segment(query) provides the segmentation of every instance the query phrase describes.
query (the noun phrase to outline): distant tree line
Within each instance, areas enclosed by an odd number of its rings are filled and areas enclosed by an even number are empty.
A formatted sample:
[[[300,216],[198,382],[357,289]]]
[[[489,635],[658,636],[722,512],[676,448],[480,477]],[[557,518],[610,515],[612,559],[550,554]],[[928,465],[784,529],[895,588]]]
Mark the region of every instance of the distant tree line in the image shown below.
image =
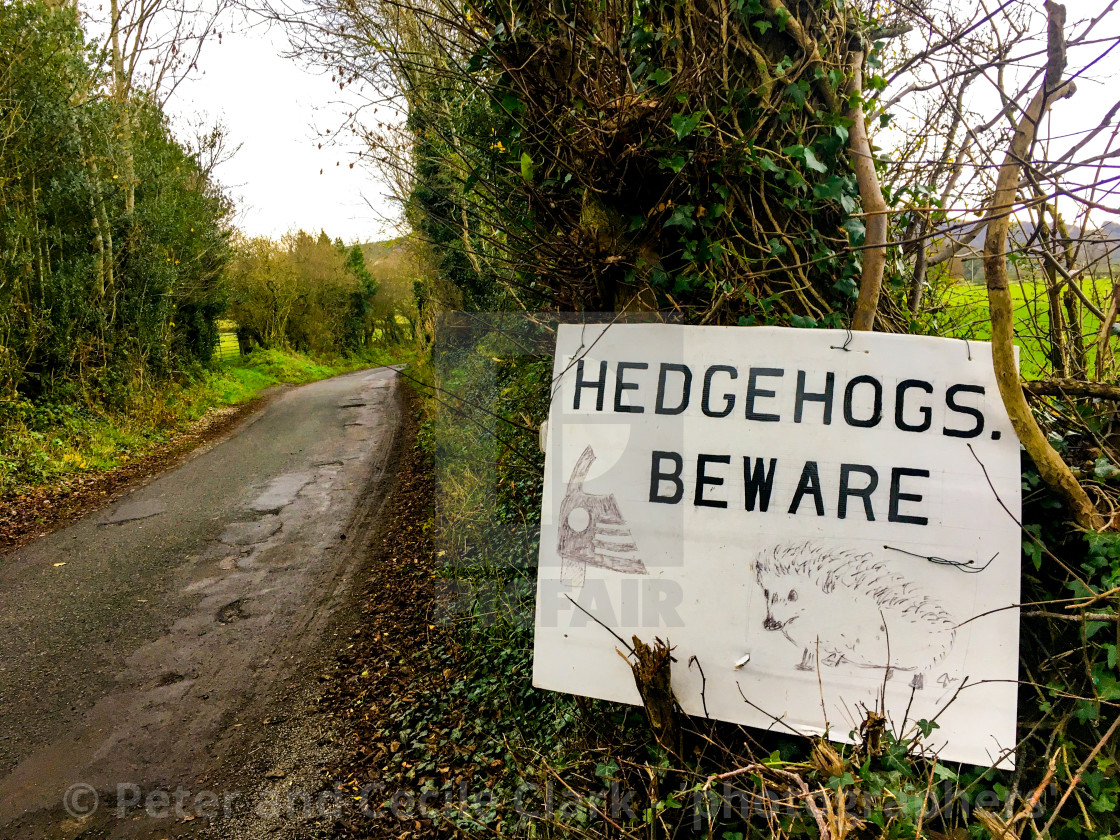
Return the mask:
[[[242,351],[277,345],[301,351],[320,353],[358,351],[370,345],[378,335],[373,303],[379,285],[366,268],[364,254],[358,245],[347,247],[339,240],[332,241],[324,231],[316,238],[301,230],[284,236],[279,243],[263,237],[236,241],[230,268],[230,317],[237,322]]]

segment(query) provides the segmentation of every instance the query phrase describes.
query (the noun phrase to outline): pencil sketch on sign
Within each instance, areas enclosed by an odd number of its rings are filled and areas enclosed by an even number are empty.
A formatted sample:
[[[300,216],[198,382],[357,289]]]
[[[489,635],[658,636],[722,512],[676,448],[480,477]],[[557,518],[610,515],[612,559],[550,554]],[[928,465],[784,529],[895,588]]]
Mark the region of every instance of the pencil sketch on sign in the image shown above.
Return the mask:
[[[771,546],[758,554],[754,562],[755,578],[765,600],[764,630],[778,632],[803,651],[797,670],[815,671],[818,654],[821,665],[884,669],[889,680],[895,671],[912,672],[911,689],[924,689],[926,673],[948,656],[955,642],[955,622],[943,606],[905,579],[887,569],[886,564],[868,553],[831,549],[809,541]]]
[[[557,551],[562,561],[561,580],[566,584],[578,587],[583,585],[588,565],[628,574],[646,574],[647,570],[638,553],[635,541],[613,495],[593,495],[583,491],[583,484],[595,459],[593,448],[589,444],[583,451],[570,476],[560,512]]]

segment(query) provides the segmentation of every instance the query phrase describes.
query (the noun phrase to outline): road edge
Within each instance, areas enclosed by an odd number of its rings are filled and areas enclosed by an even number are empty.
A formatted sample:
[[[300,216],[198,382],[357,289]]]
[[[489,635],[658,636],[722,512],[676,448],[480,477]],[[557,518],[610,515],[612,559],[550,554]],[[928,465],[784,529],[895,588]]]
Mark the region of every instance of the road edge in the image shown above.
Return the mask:
[[[72,480],[58,486],[44,487],[20,496],[0,499],[0,563],[9,554],[34,540],[47,535],[107,506],[237,433],[275,399],[293,386],[278,385],[271,387],[245,403],[211,410],[184,430],[143,456],[107,471],[90,474],[75,474]]]

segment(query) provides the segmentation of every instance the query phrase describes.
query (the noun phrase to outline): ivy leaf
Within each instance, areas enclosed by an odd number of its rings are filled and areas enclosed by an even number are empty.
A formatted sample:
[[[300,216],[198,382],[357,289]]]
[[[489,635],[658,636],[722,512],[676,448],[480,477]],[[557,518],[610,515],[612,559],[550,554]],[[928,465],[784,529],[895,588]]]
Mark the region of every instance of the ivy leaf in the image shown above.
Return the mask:
[[[924,737],[928,738],[933,731],[941,727],[934,721],[923,719],[917,722],[917,726]],[[956,778],[954,775],[952,778]]]
[[[808,83],[801,81],[788,85],[786,90],[787,94],[792,98],[799,107],[804,107],[806,100],[806,96],[808,89]]]
[[[855,281],[852,277],[843,277],[833,284],[833,289],[839,294],[854,300],[858,297],[858,287]],[[835,328],[839,328],[842,324],[837,324]]]
[[[825,173],[828,171],[827,167],[818,159],[813,151],[810,147],[804,147],[804,159],[808,168],[819,173]]]
[[[655,85],[664,85],[671,79],[673,74],[668,70],[664,68],[659,68],[649,74],[649,78]]]
[[[805,186],[807,182],[801,174],[796,170],[788,170],[785,174],[786,183],[793,188],[797,188]],[[787,203],[787,206],[794,206]]]
[[[1090,638],[1100,630],[1107,626],[1109,626],[1110,622],[1094,621],[1088,621],[1085,625],[1085,630],[1086,638]]]
[[[1120,683],[1113,674],[1104,673],[1102,669],[1098,672],[1099,665],[1094,667],[1093,672],[1093,680],[1099,693],[1101,698],[1106,701],[1112,701],[1120,699]]]
[[[1101,457],[1096,460],[1094,464],[1094,476],[1099,480],[1106,480],[1120,474],[1120,470],[1110,463],[1107,458]]]
[[[663,227],[679,226],[683,228],[687,231],[691,230],[695,225],[695,221],[692,217],[695,209],[693,205],[682,205],[677,207],[668,220],[664,223]]]
[[[840,225],[849,235],[850,240],[853,245],[863,244],[866,234],[866,230],[864,222],[860,219],[854,218],[848,218]]]
[[[958,775],[950,769],[939,763],[936,763],[933,772],[934,777],[938,779],[947,779],[953,781],[958,781]]]
[[[527,152],[523,152],[520,158],[520,165],[521,175],[524,180],[531,183],[534,177],[535,171],[535,167],[531,158]]]
[[[1099,719],[1099,708],[1096,702],[1086,699],[1081,699],[1074,710],[1073,715],[1083,724],[1090,721]]]
[[[757,28],[761,34],[765,34],[773,25],[771,22],[763,20],[757,20],[753,22],[753,26]]]
[[[609,778],[614,776],[618,772],[619,766],[613,759],[608,762],[598,764],[595,771],[596,775],[601,778]]]
[[[679,173],[685,165],[685,158],[682,154],[678,153],[670,157],[660,158],[659,161],[660,166],[667,168],[675,173]]]
[[[783,148],[783,153],[804,162],[808,169],[821,173],[825,173],[828,171],[826,166],[822,163],[810,147],[802,145],[795,145]]]
[[[673,114],[671,117],[672,126],[676,133],[678,139],[682,139],[692,133],[698,126],[702,118],[702,114],[698,113],[690,116],[679,114]]]

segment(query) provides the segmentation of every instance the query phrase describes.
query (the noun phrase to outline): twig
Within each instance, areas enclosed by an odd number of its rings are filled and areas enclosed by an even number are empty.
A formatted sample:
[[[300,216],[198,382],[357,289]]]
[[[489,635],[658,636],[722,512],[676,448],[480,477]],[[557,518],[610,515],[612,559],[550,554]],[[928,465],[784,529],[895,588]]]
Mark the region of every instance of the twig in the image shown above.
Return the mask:
[[[1092,761],[1120,727],[1120,716],[1118,716],[1105,734],[1086,758],[1074,775],[1068,787],[1049,818],[1041,830],[1040,835],[1045,836],[1059,814],[1066,801],[1080,782],[1082,775]]]
[[[784,727],[797,736],[804,738],[808,737],[794,728],[783,720],[773,715],[760,707],[748,699],[743,692],[740,684],[736,682],[737,688],[743,700],[750,706],[769,718],[776,723]]]
[[[1120,401],[1120,386],[1100,382],[1082,381],[1070,379],[1052,378],[1051,379],[1028,381],[1023,383],[1023,390],[1034,396],[1081,397],[1088,397],[1109,400]]]
[[[701,698],[705,716],[706,718],[710,718],[706,704],[706,678],[701,663],[696,655],[692,655],[688,661],[688,666],[691,670],[693,663],[695,663],[700,672],[702,679]]]
[[[613,629],[608,626],[573,599],[565,592],[565,597],[578,609],[590,618],[597,624],[605,629],[613,636],[625,647],[631,655],[635,654],[633,647],[623,640]]]

